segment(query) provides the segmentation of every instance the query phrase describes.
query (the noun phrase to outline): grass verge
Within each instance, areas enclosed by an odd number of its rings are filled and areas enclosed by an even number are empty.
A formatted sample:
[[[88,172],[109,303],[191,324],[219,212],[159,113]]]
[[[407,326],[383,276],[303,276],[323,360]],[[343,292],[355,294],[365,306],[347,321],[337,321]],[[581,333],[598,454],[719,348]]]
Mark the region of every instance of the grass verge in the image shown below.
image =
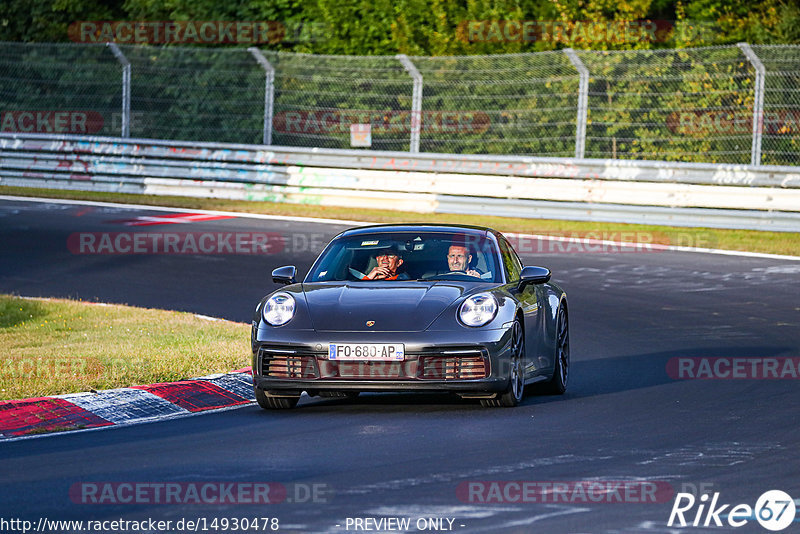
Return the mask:
[[[436,214],[370,209],[360,209],[313,205],[168,196],[161,196],[0,186],[0,195],[27,196],[126,203],[193,209],[213,210],[276,215],[352,220],[380,223],[405,222],[427,222],[480,225],[492,227],[503,232],[527,233],[621,241],[647,242],[696,248],[710,248],[800,256],[800,239],[797,233],[674,227],[665,226],[497,217],[489,215]],[[570,251],[563,245],[559,245],[566,248],[556,249],[551,252]],[[524,252],[543,252],[539,250],[524,250]]]
[[[16,399],[103,389],[177,380],[239,369],[250,365],[249,325],[221,320],[213,321],[187,313],[55,299],[29,299],[0,294],[0,345],[5,349],[0,363],[0,400]]]

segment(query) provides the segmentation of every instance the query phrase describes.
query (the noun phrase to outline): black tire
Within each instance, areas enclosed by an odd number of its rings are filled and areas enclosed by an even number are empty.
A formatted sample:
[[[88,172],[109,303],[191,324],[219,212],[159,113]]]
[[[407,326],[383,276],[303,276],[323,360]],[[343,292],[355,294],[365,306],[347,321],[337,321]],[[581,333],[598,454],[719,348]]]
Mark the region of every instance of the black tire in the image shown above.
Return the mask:
[[[317,394],[321,397],[326,398],[335,398],[352,399],[357,398],[360,392],[356,391],[321,391]]]
[[[569,329],[567,309],[563,304],[559,309],[557,316],[556,329],[556,344],[554,370],[553,377],[544,385],[543,392],[547,394],[561,395],[565,392],[568,384],[570,363]]]
[[[485,407],[515,407],[521,403],[525,395],[524,378],[524,357],[525,345],[524,334],[522,326],[519,320],[515,319],[512,329],[512,336],[511,340],[512,346],[512,355],[510,360],[511,367],[509,371],[509,385],[507,390],[503,393],[492,399],[482,399],[481,404]]]
[[[257,387],[254,387],[254,391],[256,399],[260,407],[266,410],[281,409],[292,409],[297,405],[300,395],[287,397],[282,396],[280,397],[269,395],[263,390]]]

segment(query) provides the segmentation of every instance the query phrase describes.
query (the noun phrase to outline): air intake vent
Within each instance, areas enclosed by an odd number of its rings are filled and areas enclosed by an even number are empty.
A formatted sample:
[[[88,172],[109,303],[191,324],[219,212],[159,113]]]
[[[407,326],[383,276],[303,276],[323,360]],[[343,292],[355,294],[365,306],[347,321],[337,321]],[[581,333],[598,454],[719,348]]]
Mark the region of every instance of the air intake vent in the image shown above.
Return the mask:
[[[421,369],[420,378],[427,380],[460,380],[481,379],[488,376],[488,363],[483,351],[476,349],[469,350],[445,350],[435,356],[429,355],[421,356]]]
[[[319,372],[317,368],[315,357],[313,354],[304,354],[286,350],[279,350],[261,349],[260,354],[262,376],[268,377],[289,379],[314,379],[319,377]]]

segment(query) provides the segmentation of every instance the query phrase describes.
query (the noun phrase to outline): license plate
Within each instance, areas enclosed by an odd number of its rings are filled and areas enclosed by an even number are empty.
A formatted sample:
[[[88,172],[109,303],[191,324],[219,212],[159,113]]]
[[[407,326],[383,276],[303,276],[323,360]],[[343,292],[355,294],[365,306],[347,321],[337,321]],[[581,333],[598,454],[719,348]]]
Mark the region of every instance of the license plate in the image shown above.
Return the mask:
[[[336,344],[330,343],[328,356],[329,360],[368,361],[404,361],[404,344],[377,344],[373,343],[363,344]]]

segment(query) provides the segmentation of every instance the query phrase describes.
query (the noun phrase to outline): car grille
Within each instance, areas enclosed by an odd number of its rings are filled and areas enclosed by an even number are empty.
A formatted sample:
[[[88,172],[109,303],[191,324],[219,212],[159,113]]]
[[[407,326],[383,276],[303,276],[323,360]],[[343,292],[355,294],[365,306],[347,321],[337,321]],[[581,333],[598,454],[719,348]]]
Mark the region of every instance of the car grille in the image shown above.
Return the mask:
[[[311,353],[305,353],[289,349],[278,349],[262,348],[259,352],[261,374],[266,377],[308,379],[319,378],[319,372],[316,362],[315,354]]]
[[[326,370],[329,378],[356,378],[370,380],[393,379],[402,379],[413,378],[413,372],[409,375],[407,367],[411,365],[415,366],[413,362],[350,362],[343,361],[339,362],[326,362]]]
[[[405,362],[377,362],[331,361],[325,358],[325,354],[293,349],[264,347],[259,350],[260,373],[265,377],[288,379],[350,379],[379,380],[383,379],[406,380],[471,380],[485,378],[490,375],[490,361],[486,349],[473,347],[434,348],[417,352],[407,352]]]
[[[421,379],[453,380],[486,378],[485,361],[479,357],[473,357],[471,358],[426,358],[423,362]]]

